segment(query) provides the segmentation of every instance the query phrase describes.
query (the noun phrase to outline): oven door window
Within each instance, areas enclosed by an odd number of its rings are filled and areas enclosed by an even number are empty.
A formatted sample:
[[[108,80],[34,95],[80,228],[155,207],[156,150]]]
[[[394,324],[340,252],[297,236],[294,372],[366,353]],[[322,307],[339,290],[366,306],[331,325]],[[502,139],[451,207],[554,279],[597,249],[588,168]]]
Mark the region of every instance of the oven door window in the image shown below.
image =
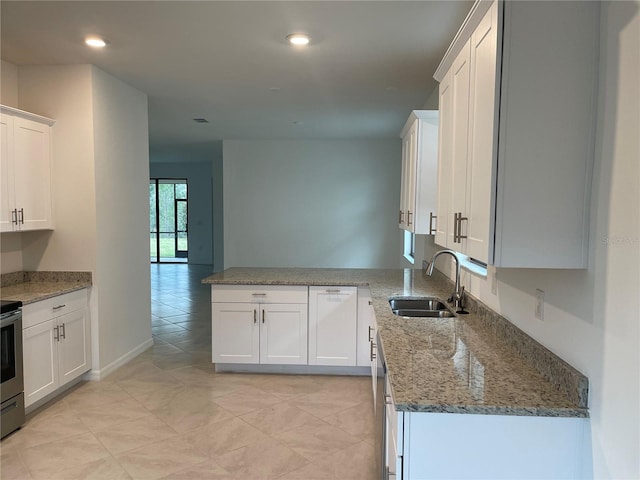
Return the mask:
[[[1,328],[0,333],[0,347],[1,369],[1,384],[16,377],[16,362],[15,327],[15,323]]]

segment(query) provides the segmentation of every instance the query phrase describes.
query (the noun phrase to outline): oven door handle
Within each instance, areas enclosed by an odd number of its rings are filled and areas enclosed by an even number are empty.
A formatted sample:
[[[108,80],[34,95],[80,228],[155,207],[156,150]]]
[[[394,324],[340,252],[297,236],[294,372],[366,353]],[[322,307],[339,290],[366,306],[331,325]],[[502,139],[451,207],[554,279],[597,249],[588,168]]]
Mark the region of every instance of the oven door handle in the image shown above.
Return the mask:
[[[21,310],[15,310],[17,311],[9,312],[4,314],[3,313],[1,318],[0,319],[0,327],[4,328],[5,327],[10,325],[16,322],[21,319]]]

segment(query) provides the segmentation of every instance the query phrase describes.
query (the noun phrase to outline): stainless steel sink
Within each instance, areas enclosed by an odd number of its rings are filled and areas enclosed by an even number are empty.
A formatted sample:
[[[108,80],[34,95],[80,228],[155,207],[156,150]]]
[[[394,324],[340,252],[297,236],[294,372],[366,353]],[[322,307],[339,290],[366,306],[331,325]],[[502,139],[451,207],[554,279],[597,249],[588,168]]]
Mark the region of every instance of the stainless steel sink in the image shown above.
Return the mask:
[[[456,316],[442,300],[433,297],[411,298],[399,297],[401,298],[393,298],[389,300],[390,306],[394,314],[399,316],[418,317],[424,317],[447,318]]]

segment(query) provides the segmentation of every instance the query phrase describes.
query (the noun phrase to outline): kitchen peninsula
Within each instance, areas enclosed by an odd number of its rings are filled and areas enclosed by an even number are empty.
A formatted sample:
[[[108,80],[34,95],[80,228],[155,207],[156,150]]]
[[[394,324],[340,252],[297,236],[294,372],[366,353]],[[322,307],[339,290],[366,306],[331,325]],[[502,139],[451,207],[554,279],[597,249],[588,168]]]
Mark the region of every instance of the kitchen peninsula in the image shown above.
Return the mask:
[[[231,268],[201,280],[211,285],[213,298],[221,298],[217,289],[233,286],[256,290],[275,286],[316,288],[322,286],[326,291],[348,287],[369,288],[380,355],[384,357],[388,394],[386,402],[388,437],[385,442],[394,448],[387,456],[387,469],[405,474],[401,478],[436,478],[440,475],[453,475],[460,478],[517,478],[516,471],[542,478],[554,472],[566,478],[577,478],[580,474],[581,447],[588,424],[588,379],[583,375],[505,319],[470,296],[468,304],[469,314],[446,318],[424,318],[395,316],[391,310],[388,299],[396,297],[436,297],[446,300],[453,290],[453,284],[439,272],[427,278],[421,270],[389,269]],[[451,449],[467,458],[468,462],[451,465]],[[253,319],[260,324],[260,313]]]

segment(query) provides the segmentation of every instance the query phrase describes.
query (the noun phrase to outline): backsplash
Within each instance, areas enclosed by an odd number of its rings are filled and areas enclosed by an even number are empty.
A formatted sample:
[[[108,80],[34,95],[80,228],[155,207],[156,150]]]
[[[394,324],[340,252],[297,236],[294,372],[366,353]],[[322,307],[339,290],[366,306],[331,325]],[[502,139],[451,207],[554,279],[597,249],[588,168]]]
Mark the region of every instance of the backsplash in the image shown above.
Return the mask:
[[[0,275],[0,287],[6,287],[22,283],[39,282],[78,282],[80,283],[93,281],[91,272],[67,272],[45,271],[20,271],[18,272],[13,272]]]
[[[567,395],[571,401],[584,408],[588,408],[588,399],[589,381],[587,377],[517,327],[501,315],[491,309],[475,297],[466,293],[466,308],[477,316],[487,330],[492,332],[494,337],[507,344],[520,355],[528,360],[533,367],[547,380]],[[453,292],[454,284],[446,275],[440,273],[443,279],[449,283]]]

